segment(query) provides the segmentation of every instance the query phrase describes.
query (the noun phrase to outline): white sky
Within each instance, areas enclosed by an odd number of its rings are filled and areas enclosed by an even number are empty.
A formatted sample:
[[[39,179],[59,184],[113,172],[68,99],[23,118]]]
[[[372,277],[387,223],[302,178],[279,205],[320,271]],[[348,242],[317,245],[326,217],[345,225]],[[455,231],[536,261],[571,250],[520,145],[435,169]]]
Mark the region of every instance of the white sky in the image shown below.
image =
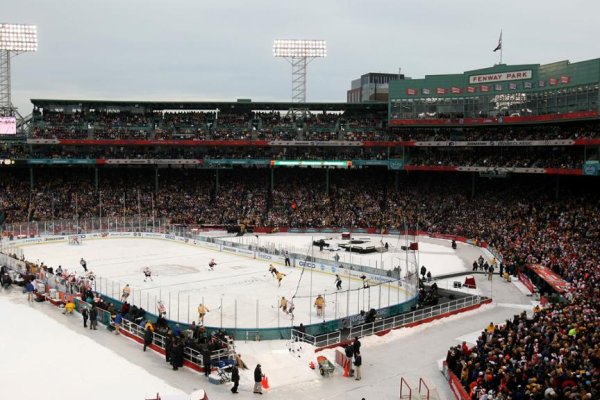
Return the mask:
[[[175,0],[168,1],[143,0],[88,2],[82,1],[4,0],[1,22],[37,24],[40,50],[34,54],[24,54],[12,59],[13,102],[24,115],[31,111],[30,98],[162,100],[211,100],[234,101],[238,98],[271,101],[288,101],[291,96],[291,68],[285,60],[272,58],[271,44],[275,38],[322,38],[328,42],[328,58],[314,61],[309,67],[307,101],[343,101],[351,80],[367,72],[397,72],[400,66],[407,76],[421,77],[427,74],[459,73],[469,69],[490,66],[499,60],[492,51],[503,28],[504,62],[509,64],[546,63],[566,59],[577,61],[599,57],[597,39],[600,35],[600,1],[574,0],[567,3],[555,0],[484,2],[473,0],[404,0],[339,0],[319,1]]]

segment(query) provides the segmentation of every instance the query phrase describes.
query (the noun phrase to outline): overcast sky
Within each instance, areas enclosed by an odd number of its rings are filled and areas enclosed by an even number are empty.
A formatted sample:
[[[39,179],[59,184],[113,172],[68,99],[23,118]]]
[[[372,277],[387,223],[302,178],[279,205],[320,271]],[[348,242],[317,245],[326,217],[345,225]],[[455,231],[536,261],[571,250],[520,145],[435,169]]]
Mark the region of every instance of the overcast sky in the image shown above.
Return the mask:
[[[1,22],[34,24],[38,26],[39,52],[19,55],[12,62],[13,102],[24,116],[31,111],[30,98],[161,100],[211,100],[234,101],[238,98],[271,101],[288,101],[291,97],[291,67],[285,60],[272,58],[272,39],[301,38],[327,40],[328,58],[315,60],[308,68],[307,101],[344,101],[351,80],[367,72],[397,72],[401,66],[403,74],[416,78],[429,74],[459,73],[471,69],[490,66],[498,61],[498,53],[492,52],[503,28],[504,62],[508,64],[545,63],[567,59],[573,62],[600,57],[600,22],[600,0],[543,1],[421,0],[303,0],[299,1],[275,0],[104,0],[96,2],[80,0],[3,0]]]

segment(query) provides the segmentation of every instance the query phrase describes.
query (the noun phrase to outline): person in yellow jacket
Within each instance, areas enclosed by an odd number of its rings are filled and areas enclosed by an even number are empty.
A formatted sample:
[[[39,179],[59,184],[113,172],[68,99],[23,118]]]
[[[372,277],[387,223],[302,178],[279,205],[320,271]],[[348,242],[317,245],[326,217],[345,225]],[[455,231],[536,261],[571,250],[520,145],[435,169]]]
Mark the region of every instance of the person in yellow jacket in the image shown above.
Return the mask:
[[[75,303],[71,300],[70,300],[66,303],[65,308],[63,314],[70,314],[72,315],[75,309]]]
[[[316,309],[317,313],[318,316],[322,316],[324,307],[325,305],[325,301],[322,295],[319,294],[315,300],[314,305]]]
[[[276,272],[275,276],[278,282],[278,287],[282,286],[281,285],[281,282],[284,276],[287,276],[279,271],[276,271]]]
[[[200,303],[198,307],[199,322],[203,325],[204,325],[204,317],[206,314],[206,313],[210,311],[208,308],[201,303]]]

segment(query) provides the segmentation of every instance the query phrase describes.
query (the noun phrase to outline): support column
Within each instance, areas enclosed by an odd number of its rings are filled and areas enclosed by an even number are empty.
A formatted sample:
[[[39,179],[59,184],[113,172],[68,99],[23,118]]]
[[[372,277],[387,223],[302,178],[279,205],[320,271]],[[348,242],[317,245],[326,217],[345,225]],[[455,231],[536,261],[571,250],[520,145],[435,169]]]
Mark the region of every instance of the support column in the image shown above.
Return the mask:
[[[395,184],[394,182],[395,191],[398,192],[399,190],[399,170],[396,170],[395,173]]]
[[[329,194],[329,189],[330,173],[329,169],[324,170],[326,171],[326,193]]]
[[[560,175],[556,175],[555,190],[555,199],[557,200],[559,199],[560,183]]]
[[[96,193],[99,189],[98,170],[98,167],[95,167],[94,169],[95,187]]]
[[[476,177],[475,172],[474,171],[472,174],[471,195],[471,197],[474,198],[475,196]]]
[[[274,168],[271,168],[270,171],[270,180],[269,185],[271,194],[274,190]]]
[[[217,168],[215,171],[215,194],[218,194],[219,190],[219,171]]]
[[[155,192],[157,193],[159,190],[159,173],[158,166],[156,166],[155,169]]]
[[[34,174],[33,169],[34,168],[30,167],[30,190],[33,191],[34,185]]]

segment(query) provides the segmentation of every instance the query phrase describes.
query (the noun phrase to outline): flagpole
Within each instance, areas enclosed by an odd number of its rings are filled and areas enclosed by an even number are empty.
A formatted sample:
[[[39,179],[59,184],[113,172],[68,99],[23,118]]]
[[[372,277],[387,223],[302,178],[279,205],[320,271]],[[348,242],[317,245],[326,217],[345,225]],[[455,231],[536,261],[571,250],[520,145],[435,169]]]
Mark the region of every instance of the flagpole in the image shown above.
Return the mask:
[[[500,54],[500,64],[502,64],[503,54],[503,46],[504,48],[502,41],[502,29],[501,31],[501,36],[500,34],[501,39]]]

